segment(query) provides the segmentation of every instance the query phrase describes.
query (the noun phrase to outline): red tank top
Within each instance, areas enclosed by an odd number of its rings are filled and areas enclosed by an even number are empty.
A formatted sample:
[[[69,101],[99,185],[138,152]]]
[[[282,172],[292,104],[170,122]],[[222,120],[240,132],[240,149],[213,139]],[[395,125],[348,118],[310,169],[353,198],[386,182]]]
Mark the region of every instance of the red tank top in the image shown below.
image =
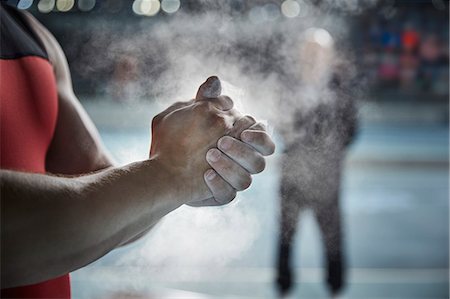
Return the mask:
[[[34,34],[21,14],[13,8],[6,5],[0,4],[0,22],[1,26],[0,47],[0,168],[6,169],[38,173],[46,173],[45,164],[46,154],[53,136],[56,124],[58,103],[56,83],[52,66],[49,61],[44,48]],[[2,289],[1,298],[70,298],[70,286],[69,275],[67,274],[61,277],[31,285]]]

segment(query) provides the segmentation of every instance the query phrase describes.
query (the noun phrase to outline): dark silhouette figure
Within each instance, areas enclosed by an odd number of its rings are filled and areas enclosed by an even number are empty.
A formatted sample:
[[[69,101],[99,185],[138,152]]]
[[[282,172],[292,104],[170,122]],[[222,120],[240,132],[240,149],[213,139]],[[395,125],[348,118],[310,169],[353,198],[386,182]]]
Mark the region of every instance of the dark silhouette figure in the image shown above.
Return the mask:
[[[280,190],[281,200],[281,216],[279,238],[277,288],[283,296],[290,290],[294,278],[291,269],[291,247],[300,213],[303,209],[311,209],[317,219],[324,244],[327,275],[326,281],[331,293],[336,294],[340,291],[343,285],[345,267],[342,246],[342,232],[340,215],[339,200],[341,173],[341,166],[348,145],[351,141],[355,132],[356,122],[356,111],[353,100],[343,92],[336,76],[332,81],[330,89],[334,92],[329,98],[311,99],[311,103],[305,103],[304,108],[295,112],[294,123],[293,127],[282,132],[286,145],[285,154],[282,163],[282,174]]]

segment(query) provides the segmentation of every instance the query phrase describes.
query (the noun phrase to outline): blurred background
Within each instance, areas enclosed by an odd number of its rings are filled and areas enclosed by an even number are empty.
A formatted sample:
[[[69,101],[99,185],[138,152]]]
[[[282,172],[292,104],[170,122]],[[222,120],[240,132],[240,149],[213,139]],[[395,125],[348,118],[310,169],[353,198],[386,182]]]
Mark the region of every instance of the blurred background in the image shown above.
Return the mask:
[[[339,298],[449,298],[449,195],[448,150],[449,47],[449,5],[447,1],[397,0],[384,1],[256,0],[252,1],[150,0],[121,1],[107,0],[20,0],[19,7],[34,14],[56,37],[65,51],[72,73],[75,92],[98,127],[106,146],[121,164],[146,158],[149,150],[150,135],[148,126],[152,117],[178,96],[194,97],[198,84],[210,74],[216,74],[232,83],[228,89],[233,96],[257,93],[256,85],[244,83],[265,79],[263,86],[289,81],[291,73],[283,68],[283,62],[292,65],[291,57],[294,40],[310,27],[325,29],[334,42],[336,53],[332,59],[346,62],[343,79],[351,82],[348,93],[359,107],[357,133],[344,161],[341,191],[341,207],[344,237],[344,252],[348,268],[345,288]],[[109,254],[93,264],[72,274],[73,298],[275,298],[276,256],[278,238],[280,161],[283,155],[284,139],[279,133],[277,124],[273,124],[273,133],[279,146],[275,155],[269,158],[266,171],[255,177],[252,186],[227,207],[199,209],[184,207],[170,214],[143,240]],[[323,250],[316,222],[307,210],[301,218],[293,247],[293,262],[295,278],[290,298],[325,298],[329,296],[324,280]],[[200,58],[209,57],[202,70],[200,62],[186,64],[186,56],[197,57],[191,42],[196,43],[199,35],[203,38],[199,44],[220,47],[220,51],[206,49]],[[225,36],[231,32],[234,37],[222,45],[213,35]],[[221,60],[223,53],[232,53],[227,63],[217,66],[214,61]],[[272,123],[262,107],[254,113]],[[239,68],[240,78],[230,78],[234,68]],[[182,78],[193,73],[193,79]],[[251,62],[252,67],[240,67]]]

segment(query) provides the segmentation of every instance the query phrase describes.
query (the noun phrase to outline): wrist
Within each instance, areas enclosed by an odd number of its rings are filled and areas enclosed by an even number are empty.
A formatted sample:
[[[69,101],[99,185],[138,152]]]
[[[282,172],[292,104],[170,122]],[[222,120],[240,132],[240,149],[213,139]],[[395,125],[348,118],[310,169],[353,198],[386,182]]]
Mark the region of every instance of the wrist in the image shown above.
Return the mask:
[[[161,196],[165,198],[166,201],[178,206],[180,206],[185,203],[186,199],[186,194],[188,194],[188,189],[183,178],[185,173],[167,163],[163,160],[157,157],[153,157],[150,159],[142,162],[145,166],[145,170],[143,175],[146,176],[146,181],[153,181],[161,190]]]
[[[211,197],[210,192],[203,179],[203,174],[193,170],[188,166],[192,163],[188,163],[183,166],[176,166],[172,163],[156,155],[147,161],[157,168],[160,178],[161,184],[166,185],[170,192],[174,194],[176,202],[180,204],[186,204],[186,203],[198,201]],[[197,164],[194,161],[193,164]]]

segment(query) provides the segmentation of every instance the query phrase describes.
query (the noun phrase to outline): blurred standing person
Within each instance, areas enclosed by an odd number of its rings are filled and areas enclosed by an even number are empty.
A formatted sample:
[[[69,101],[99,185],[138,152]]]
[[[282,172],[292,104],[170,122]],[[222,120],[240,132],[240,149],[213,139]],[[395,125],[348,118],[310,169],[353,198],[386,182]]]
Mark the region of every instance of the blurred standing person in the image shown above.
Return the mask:
[[[336,294],[341,290],[345,271],[342,244],[342,234],[339,201],[340,184],[342,164],[346,150],[354,135],[356,123],[356,112],[353,100],[345,94],[341,78],[336,74],[343,74],[345,70],[336,68],[332,39],[328,32],[322,29],[313,28],[308,30],[300,51],[302,68],[300,76],[304,91],[301,96],[302,108],[293,113],[292,127],[281,131],[285,142],[285,153],[282,163],[282,175],[280,188],[281,202],[281,213],[279,237],[277,287],[281,294],[287,293],[291,288],[293,280],[291,254],[292,242],[301,210],[311,209],[317,219],[324,243],[327,273],[326,280],[332,294]]]

